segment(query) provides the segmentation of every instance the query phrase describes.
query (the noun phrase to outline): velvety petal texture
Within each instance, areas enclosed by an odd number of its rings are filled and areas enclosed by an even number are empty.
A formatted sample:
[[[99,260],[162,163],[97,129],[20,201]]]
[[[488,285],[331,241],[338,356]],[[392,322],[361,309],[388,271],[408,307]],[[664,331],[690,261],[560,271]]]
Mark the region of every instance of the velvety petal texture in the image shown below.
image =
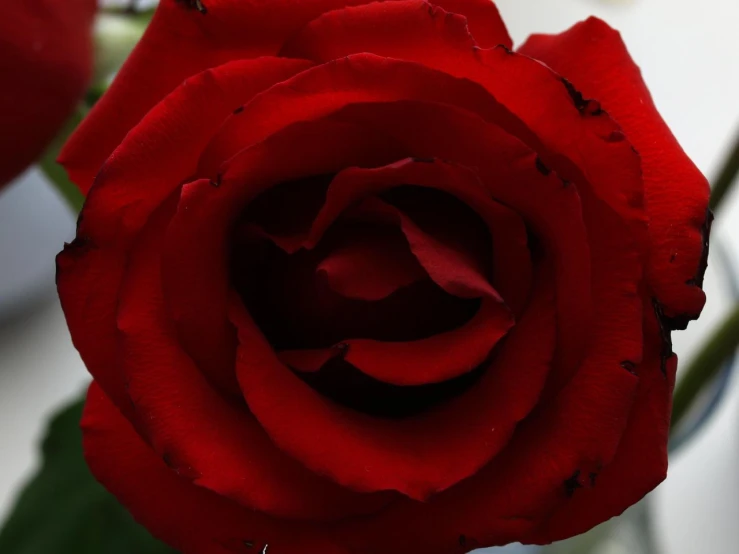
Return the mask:
[[[489,0],[287,1],[163,0],[149,29],[112,86],[66,147],[61,160],[87,197],[75,240],[58,256],[58,288],[72,337],[94,379],[83,420],[86,457],[95,476],[156,536],[185,554],[269,552],[332,554],[456,554],[511,542],[546,543],[584,532],[639,500],[665,477],[671,396],[676,366],[669,333],[700,313],[709,224],[705,181],[680,150],[649,100],[636,68],[615,31],[594,18],[558,36],[534,36],[516,53],[496,8]]]
[[[84,93],[89,81],[92,68],[92,26],[97,7],[97,0],[29,0],[21,2],[10,2],[3,6],[0,21],[0,73],[2,80],[0,91],[0,102],[4,108],[0,114],[0,186],[4,185],[37,160],[73,112]]]

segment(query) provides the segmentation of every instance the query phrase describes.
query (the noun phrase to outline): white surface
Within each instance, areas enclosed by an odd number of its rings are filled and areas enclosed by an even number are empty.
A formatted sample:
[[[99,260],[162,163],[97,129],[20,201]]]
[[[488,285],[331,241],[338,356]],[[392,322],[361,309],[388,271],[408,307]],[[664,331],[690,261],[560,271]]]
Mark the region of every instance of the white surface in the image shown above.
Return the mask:
[[[56,253],[74,236],[75,217],[37,170],[30,170],[0,194],[0,523],[11,502],[16,489],[37,465],[37,440],[41,437],[47,415],[68,399],[82,390],[87,379],[85,370],[71,343],[61,311],[56,300],[54,281]]]
[[[39,170],[32,169],[26,172],[13,182],[0,190],[0,324],[43,296],[50,297],[54,294],[53,277],[55,269],[54,257],[65,240],[74,234],[75,218],[57,192],[50,188]]]
[[[659,108],[690,156],[704,172],[712,176],[734,130],[739,128],[739,2],[733,0],[596,0],[498,0],[498,4],[517,44],[532,32],[557,32],[594,13],[621,30],[635,59],[639,62]],[[48,415],[79,392],[86,381],[84,370],[71,344],[58,304],[53,303],[21,320],[0,327],[0,520],[8,508],[15,491],[32,472],[36,463],[35,449]],[[683,450],[672,462],[669,479],[654,496],[663,554],[735,554],[739,549],[739,428],[739,380],[734,381],[735,399],[723,407],[700,438]],[[676,349],[681,355],[689,352],[728,306],[714,295],[702,320],[684,333],[676,335]],[[715,233],[727,237],[739,237],[739,199],[734,194],[715,227]],[[19,238],[26,232],[22,215],[12,232]],[[731,246],[735,258],[739,260],[739,243]],[[29,225],[34,212],[27,212],[25,226]]]

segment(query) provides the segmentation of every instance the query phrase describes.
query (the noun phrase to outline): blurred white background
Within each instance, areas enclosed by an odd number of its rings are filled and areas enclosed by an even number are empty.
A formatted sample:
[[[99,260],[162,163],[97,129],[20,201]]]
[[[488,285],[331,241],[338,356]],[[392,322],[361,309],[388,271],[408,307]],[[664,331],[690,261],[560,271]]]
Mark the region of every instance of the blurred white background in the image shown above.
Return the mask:
[[[74,221],[57,195],[32,171],[0,195],[0,521],[4,518],[18,489],[37,467],[37,445],[49,414],[83,390],[88,378],[70,339],[59,307],[53,295],[54,253],[73,237]],[[531,32],[559,32],[590,15],[597,15],[621,30],[651,89],[658,107],[689,155],[709,177],[713,176],[735,133],[739,131],[739,4],[738,0],[568,0],[498,0],[498,5],[517,45]],[[662,554],[736,554],[739,550],[739,437],[739,379],[733,379],[731,395],[704,428],[702,434],[673,458],[668,481],[651,497]],[[712,266],[708,281],[709,301],[703,319],[675,337],[676,349],[684,364],[697,344],[729,307],[726,288]],[[735,194],[727,201],[714,227],[714,239],[722,240],[735,262],[739,262],[739,197]]]

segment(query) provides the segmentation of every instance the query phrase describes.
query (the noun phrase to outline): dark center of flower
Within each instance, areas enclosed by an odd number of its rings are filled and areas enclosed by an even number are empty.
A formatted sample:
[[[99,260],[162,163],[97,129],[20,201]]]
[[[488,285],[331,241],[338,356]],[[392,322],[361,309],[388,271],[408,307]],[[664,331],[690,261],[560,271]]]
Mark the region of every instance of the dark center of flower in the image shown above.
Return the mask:
[[[490,230],[475,212],[454,196],[437,190],[405,185],[349,204],[316,241],[310,238],[326,202],[327,190],[334,175],[323,175],[286,183],[271,188],[252,202],[242,215],[235,230],[232,255],[232,282],[252,317],[279,356],[305,383],[337,403],[368,414],[384,417],[404,417],[422,412],[463,392],[481,376],[488,364],[483,363],[450,379],[421,385],[399,385],[384,381],[362,371],[348,360],[354,341],[377,341],[381,343],[413,343],[462,329],[481,310],[482,298],[451,293],[442,287],[433,264],[444,262],[419,252],[436,244],[459,248],[484,280],[492,274]]]

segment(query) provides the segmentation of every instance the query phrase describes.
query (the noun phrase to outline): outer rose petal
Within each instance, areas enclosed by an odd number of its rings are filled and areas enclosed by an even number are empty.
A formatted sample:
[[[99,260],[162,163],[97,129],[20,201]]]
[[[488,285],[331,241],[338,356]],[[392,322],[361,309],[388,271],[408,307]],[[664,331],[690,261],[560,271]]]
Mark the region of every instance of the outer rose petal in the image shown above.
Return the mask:
[[[349,5],[366,3],[366,0],[307,0],[299,2],[285,1],[283,9],[273,0],[209,0],[206,15],[187,8],[186,3],[175,0],[163,0],[145,34],[119,73],[112,86],[69,141],[60,159],[74,181],[84,193],[89,189],[99,168],[125,136],[151,108],[186,79],[206,69],[237,59],[276,55],[288,37],[321,13]],[[468,14],[474,32],[479,30],[482,44],[512,44],[493,2],[486,0],[440,0],[439,4],[450,10]]]
[[[618,33],[601,20],[591,18],[558,35],[534,35],[520,48],[521,52],[542,61],[572,81],[587,96],[598,99],[623,128],[629,140],[641,154],[651,246],[647,274],[649,282],[669,316],[679,317],[674,323],[674,328],[684,328],[688,319],[696,319],[706,300],[701,288],[705,267],[704,250],[707,246],[707,206],[709,194],[707,181],[683,151],[660,116],[641,77],[640,71],[631,58]]]
[[[137,521],[145,526],[155,536],[185,554],[249,554],[253,548],[262,548],[268,544],[269,550],[310,554],[349,554],[332,542],[324,532],[317,531],[314,526],[274,519],[192,484],[169,469],[136,432],[105,395],[97,384],[93,383],[89,390],[82,421],[85,457],[95,477],[129,509]]]
[[[126,262],[125,247],[131,244],[152,213],[195,169],[193,159],[232,110],[267,86],[309,66],[309,62],[271,58],[263,58],[227,64],[191,78],[154,108],[126,138],[104,168],[83,209],[75,240],[57,258],[57,284],[61,301],[73,340],[89,371],[121,411],[130,415],[122,378],[115,365],[115,314],[117,296]],[[203,360],[203,370],[212,373],[213,380],[227,389],[233,366],[229,365],[229,375]],[[196,112],[191,109],[192,104],[201,106]]]
[[[525,542],[546,543],[567,538],[586,531],[595,525],[619,514],[642,498],[665,478],[667,470],[667,448],[677,357],[673,355],[665,360],[661,334],[651,299],[644,299],[644,314],[645,351],[642,363],[634,366],[633,371],[640,377],[634,406],[615,458],[599,475],[583,475],[583,481],[590,485],[565,502],[527,538]]]
[[[38,158],[72,112],[83,94],[89,80],[92,64],[92,24],[97,6],[96,0],[77,0],[59,1],[25,0],[21,2],[4,2],[0,19],[0,75],[3,81],[0,90],[0,153],[0,187],[11,180]]]

